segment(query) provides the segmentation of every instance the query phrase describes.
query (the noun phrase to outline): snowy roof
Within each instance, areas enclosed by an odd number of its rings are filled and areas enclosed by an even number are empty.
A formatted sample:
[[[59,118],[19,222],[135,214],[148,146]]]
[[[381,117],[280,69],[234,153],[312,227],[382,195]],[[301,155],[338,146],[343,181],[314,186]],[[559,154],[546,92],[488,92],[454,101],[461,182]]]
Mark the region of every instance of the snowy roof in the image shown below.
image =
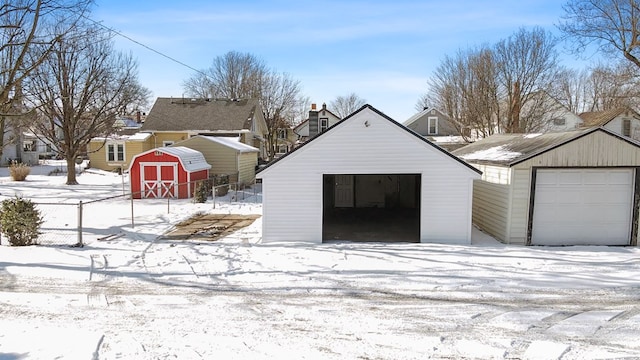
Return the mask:
[[[143,132],[139,132],[131,135],[125,135],[115,134],[108,137],[95,137],[90,140],[92,141],[100,141],[111,140],[134,141],[143,141],[149,138],[152,134],[150,133]]]
[[[197,136],[205,139],[228,147],[236,150],[241,153],[250,152],[259,152],[260,150],[256,148],[246,144],[240,142],[238,137],[232,137],[210,136]]]
[[[569,142],[596,131],[603,131],[621,139],[638,145],[639,144],[630,139],[622,137],[604,128],[597,127],[583,130],[563,132],[538,134],[499,134],[493,135],[458,149],[451,152],[463,160],[473,163],[498,165],[510,167],[519,163]]]
[[[211,168],[211,165],[207,163],[202,153],[196,150],[180,146],[174,147],[160,147],[146,151],[136,156],[131,162],[130,168],[135,163],[134,159],[152,152],[160,152],[174,156],[178,158],[183,167],[187,172],[191,172],[203,170]]]

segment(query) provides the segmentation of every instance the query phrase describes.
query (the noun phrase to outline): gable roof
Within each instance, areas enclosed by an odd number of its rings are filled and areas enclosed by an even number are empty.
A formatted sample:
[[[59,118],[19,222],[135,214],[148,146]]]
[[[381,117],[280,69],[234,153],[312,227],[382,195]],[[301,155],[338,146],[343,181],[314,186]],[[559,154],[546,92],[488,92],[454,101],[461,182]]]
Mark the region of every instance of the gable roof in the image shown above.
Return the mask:
[[[472,163],[494,165],[510,167],[563,145],[597,131],[601,131],[636,146],[640,146],[638,142],[629,138],[621,136],[603,127],[595,127],[576,131],[538,134],[499,134],[493,135],[453,151],[452,154]]]
[[[409,126],[426,115],[433,110],[437,112],[439,116],[446,118],[446,120],[450,120],[449,117],[440,111],[434,108],[428,107],[429,108],[425,108],[421,111],[415,114],[403,122],[404,125],[408,127]]]
[[[224,99],[166,98],[158,97],[148,115],[141,129],[148,131],[216,131],[223,130],[232,131],[247,130],[251,129],[253,118],[260,110],[258,99],[230,100]]]
[[[579,116],[583,121],[583,127],[603,126],[620,115],[626,112],[630,112],[637,116],[639,115],[633,110],[627,107],[620,107],[604,111],[586,112],[579,114]]]
[[[350,120],[355,115],[366,109],[369,109],[394,125],[416,137],[419,140],[429,145],[458,162],[477,173],[482,174],[482,172],[468,163],[453,155],[446,150],[428,140],[419,134],[404,126],[372,106],[368,104],[365,104],[359,109],[327,129],[296,148],[292,151],[271,162],[266,166],[259,169],[256,173],[256,175],[263,171],[284,160],[301,149],[311,144],[319,138],[326,136],[337,128],[343,123]]]

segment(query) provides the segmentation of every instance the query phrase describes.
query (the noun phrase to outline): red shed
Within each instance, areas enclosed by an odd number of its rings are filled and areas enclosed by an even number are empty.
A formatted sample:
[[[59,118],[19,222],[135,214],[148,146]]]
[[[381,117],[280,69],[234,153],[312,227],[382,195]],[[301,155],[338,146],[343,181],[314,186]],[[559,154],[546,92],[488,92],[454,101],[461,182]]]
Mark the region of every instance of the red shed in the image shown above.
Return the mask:
[[[129,169],[131,190],[134,198],[164,198],[168,197],[179,198],[188,198],[192,195],[196,180],[208,179],[211,166],[206,161],[202,153],[189,148],[179,146],[177,147],[162,147],[143,152],[132,159]]]

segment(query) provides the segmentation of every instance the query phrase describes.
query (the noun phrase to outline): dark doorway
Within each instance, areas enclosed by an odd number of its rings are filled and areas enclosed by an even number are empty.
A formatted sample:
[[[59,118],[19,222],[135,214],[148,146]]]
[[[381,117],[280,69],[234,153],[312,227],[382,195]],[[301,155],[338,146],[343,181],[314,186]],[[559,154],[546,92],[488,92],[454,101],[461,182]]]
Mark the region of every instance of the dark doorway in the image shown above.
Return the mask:
[[[323,179],[323,242],[333,241],[420,242],[420,210],[421,178],[420,174],[324,174]]]

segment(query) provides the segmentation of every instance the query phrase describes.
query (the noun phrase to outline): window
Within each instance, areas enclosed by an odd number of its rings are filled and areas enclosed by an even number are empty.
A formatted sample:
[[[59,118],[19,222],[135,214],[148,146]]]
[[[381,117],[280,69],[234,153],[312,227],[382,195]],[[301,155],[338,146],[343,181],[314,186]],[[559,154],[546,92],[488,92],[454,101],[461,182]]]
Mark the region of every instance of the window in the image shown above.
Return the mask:
[[[281,154],[287,153],[287,149],[288,150],[286,145],[279,145],[278,148],[278,153]]]
[[[428,117],[428,134],[431,135],[437,134],[438,131],[437,126],[437,122],[438,118],[436,117]]]
[[[328,118],[320,118],[320,132],[323,132],[328,129],[329,125],[329,123]]]
[[[623,119],[622,126],[622,135],[625,136],[630,137],[631,135],[631,120],[629,119]]]
[[[107,149],[107,161],[114,162],[124,162],[125,157],[124,148],[124,143],[112,143],[106,145]]]
[[[163,147],[166,147],[174,144],[174,141],[163,141]]]
[[[23,151],[26,152],[32,152],[36,151],[36,149],[35,142],[32,140],[26,140],[24,141],[23,142]]]
[[[567,123],[566,122],[565,118],[554,118],[553,120],[553,124],[557,126],[563,126]]]
[[[278,129],[277,132],[277,138],[280,139],[287,139],[287,129]]]

